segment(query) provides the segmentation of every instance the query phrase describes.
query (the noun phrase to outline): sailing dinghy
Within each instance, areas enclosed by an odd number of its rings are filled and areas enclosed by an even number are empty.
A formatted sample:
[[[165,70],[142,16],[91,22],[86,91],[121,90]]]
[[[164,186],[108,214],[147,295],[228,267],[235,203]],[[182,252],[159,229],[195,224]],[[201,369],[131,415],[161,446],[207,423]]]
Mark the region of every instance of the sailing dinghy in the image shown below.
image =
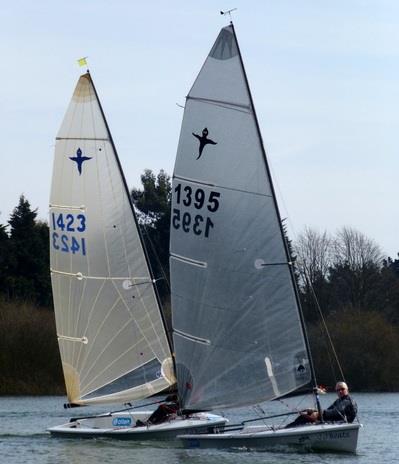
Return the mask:
[[[170,347],[157,294],[126,183],[110,132],[90,74],[88,72],[80,77],[57,137],[50,202],[50,244],[51,274],[57,332],[69,406],[94,405],[116,403],[124,405],[150,397],[174,385],[176,381]],[[59,436],[92,437],[111,437],[125,439],[171,438],[184,431],[195,432],[223,425],[227,419],[210,414],[175,415],[169,420],[157,425],[137,426],[137,419],[144,423],[152,411],[137,411],[126,406],[122,411],[75,419],[68,423],[50,428],[51,434]]]
[[[318,409],[317,387],[292,267],[256,115],[234,28],[232,23],[220,32],[187,97],[178,147],[173,179],[170,263],[171,277],[173,334],[179,390],[185,411],[206,411],[255,405],[283,397],[301,390],[314,392]],[[243,425],[227,426],[219,433],[178,436],[188,446],[224,448],[229,447],[262,448],[268,449],[282,446],[355,452],[360,424],[323,423],[287,429],[274,425]]]

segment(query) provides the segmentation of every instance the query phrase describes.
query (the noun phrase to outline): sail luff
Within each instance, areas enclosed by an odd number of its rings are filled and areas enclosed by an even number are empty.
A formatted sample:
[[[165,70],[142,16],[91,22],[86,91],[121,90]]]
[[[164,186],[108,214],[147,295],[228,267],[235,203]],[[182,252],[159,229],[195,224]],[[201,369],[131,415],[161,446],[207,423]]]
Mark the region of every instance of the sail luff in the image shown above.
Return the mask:
[[[292,283],[294,289],[298,310],[307,351],[313,386],[315,389],[317,386],[316,376],[311,353],[310,346],[301,305],[298,289],[293,269],[293,265],[282,224],[282,220],[273,183],[266,152],[264,145],[262,136],[250,87],[239,45],[233,22],[231,21],[230,23],[236,42],[241,65],[250,100],[257,131],[267,175],[269,179],[270,187],[274,204],[280,227],[281,237],[283,242],[287,260],[289,267]]]

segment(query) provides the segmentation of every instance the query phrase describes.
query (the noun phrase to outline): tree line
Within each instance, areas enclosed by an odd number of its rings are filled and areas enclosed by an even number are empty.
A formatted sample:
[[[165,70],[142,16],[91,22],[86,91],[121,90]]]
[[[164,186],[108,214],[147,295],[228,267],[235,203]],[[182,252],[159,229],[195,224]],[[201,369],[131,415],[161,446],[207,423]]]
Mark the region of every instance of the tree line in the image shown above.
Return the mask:
[[[382,253],[380,248],[374,241],[355,229],[347,227],[342,227],[333,235],[307,228],[300,234],[295,244],[296,264],[302,296],[302,305],[308,322],[314,320],[318,312],[318,307],[322,307],[324,315],[334,314],[338,311],[356,310],[361,311],[378,311],[393,325],[399,325],[399,259],[385,258]]]
[[[348,227],[343,227],[333,234],[306,228],[295,241],[289,240],[285,231],[287,242],[295,267],[300,297],[319,383],[330,385],[344,376],[354,390],[374,390],[399,391],[399,349],[399,258],[384,257],[378,244],[359,231]],[[47,222],[37,220],[37,210],[33,210],[25,197],[21,196],[7,224],[0,224],[0,332],[5,334],[0,341],[0,370],[5,369],[7,353],[17,349],[13,341],[16,337],[29,340],[29,347],[18,345],[18,352],[33,350],[32,344],[41,343],[42,352],[53,351],[56,358],[46,363],[61,383],[62,378],[56,343],[49,269],[49,230]],[[157,175],[146,169],[141,177],[142,188],[132,190],[131,195],[154,275],[158,279],[158,289],[163,301],[167,319],[170,320],[169,255],[169,231],[172,187],[170,178],[162,169]],[[28,336],[30,330],[43,330],[43,326],[32,329],[33,322],[39,324],[36,316],[28,321],[27,305],[36,313],[41,307],[41,319],[46,318],[46,332],[42,338]],[[9,325],[9,319],[25,314],[22,322]],[[9,387],[0,393],[13,393],[12,382],[8,382]],[[51,347],[44,344],[44,338],[51,340]],[[20,330],[24,330],[13,337],[12,330]]]
[[[399,259],[384,257],[378,244],[359,231],[348,227],[342,227],[333,235],[307,228],[298,237],[294,245],[297,274],[302,307],[307,324],[312,351],[319,379],[332,386],[334,378],[342,378],[344,372],[352,388],[359,391],[366,390],[399,391],[399,374],[397,368],[399,361]],[[331,347],[330,339],[336,352],[336,357]],[[342,362],[340,366],[336,358]]]

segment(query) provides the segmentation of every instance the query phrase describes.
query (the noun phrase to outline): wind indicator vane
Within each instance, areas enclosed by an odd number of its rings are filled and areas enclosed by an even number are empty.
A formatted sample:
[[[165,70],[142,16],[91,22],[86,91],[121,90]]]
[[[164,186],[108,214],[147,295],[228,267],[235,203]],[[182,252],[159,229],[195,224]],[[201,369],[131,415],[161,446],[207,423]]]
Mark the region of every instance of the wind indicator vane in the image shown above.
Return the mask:
[[[230,19],[231,22],[231,13],[237,10],[237,8],[232,8],[234,9],[230,9],[225,11],[220,11],[220,14],[223,15],[229,15]]]

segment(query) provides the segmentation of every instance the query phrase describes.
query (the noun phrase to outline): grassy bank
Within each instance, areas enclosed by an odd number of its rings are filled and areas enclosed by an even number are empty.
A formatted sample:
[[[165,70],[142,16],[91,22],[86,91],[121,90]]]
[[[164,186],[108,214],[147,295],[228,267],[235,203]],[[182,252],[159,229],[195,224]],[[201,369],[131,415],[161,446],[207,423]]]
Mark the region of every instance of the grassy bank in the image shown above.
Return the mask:
[[[54,312],[48,309],[35,307],[28,303],[0,301],[0,395],[42,395],[65,394],[63,377],[56,335]]]
[[[327,326],[345,377],[353,391],[384,392],[399,392],[399,372],[397,368],[399,364],[399,328],[389,323],[382,313],[374,311],[362,311],[354,309],[347,310],[341,309],[339,313],[331,314],[326,321]],[[340,370],[336,363],[325,333],[320,324],[309,327],[309,336],[318,382],[333,387],[336,379],[342,378]]]
[[[65,395],[64,382],[56,335],[54,312],[47,308],[36,307],[29,303],[13,302],[6,302],[0,299],[0,395]],[[351,309],[332,314],[326,320],[329,331],[344,373],[352,391],[399,391],[399,373],[397,367],[399,363],[399,328],[389,323],[381,313],[370,311],[361,311]],[[336,379],[342,378],[340,370],[328,345],[326,336],[320,324],[308,326],[310,341],[318,382],[333,388]],[[164,307],[166,320],[170,323],[170,304],[166,303]]]

